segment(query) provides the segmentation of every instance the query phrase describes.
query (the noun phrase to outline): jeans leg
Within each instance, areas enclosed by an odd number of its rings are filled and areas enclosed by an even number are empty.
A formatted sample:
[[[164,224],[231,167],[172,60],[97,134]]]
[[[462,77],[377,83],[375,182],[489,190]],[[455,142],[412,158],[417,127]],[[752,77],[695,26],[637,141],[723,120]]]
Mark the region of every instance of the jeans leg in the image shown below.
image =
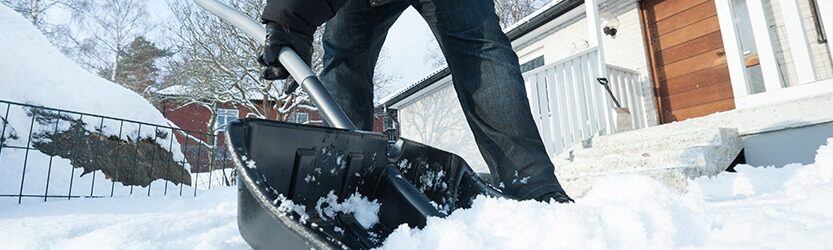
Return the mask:
[[[431,28],[441,47],[449,65],[458,97],[479,148],[491,171],[494,185],[502,188],[505,193],[520,199],[532,199],[556,192],[564,192],[556,178],[553,165],[546,151],[540,135],[532,117],[516,53],[512,49],[510,41],[500,28],[492,0],[408,0],[418,10]]]
[[[326,23],[323,39],[324,54],[323,61],[323,69],[320,76],[322,83],[337,103],[345,112],[358,129],[369,131],[373,126],[373,78],[376,62],[389,29],[395,21],[408,6],[406,2],[397,2],[378,7],[371,7],[368,0],[348,0],[345,4],[331,20]]]

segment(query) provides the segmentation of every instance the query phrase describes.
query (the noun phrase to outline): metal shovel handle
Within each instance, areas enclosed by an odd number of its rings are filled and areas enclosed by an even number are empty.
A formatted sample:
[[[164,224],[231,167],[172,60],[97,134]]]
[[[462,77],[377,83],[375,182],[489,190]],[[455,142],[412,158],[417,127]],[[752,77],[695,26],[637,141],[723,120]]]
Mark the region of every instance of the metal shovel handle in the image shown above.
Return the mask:
[[[357,129],[344,112],[335,102],[323,86],[318,78],[309,66],[289,47],[283,47],[279,53],[279,61],[306,92],[317,106],[320,113],[330,126],[337,128],[355,131]],[[249,17],[230,7],[215,0],[193,0],[199,6],[235,26],[240,29],[253,39],[264,42],[267,34],[263,25],[253,20]]]
[[[603,85],[610,97],[616,106],[616,107],[621,109],[622,107],[620,103],[613,93],[610,87],[609,86],[609,80],[606,78],[601,77],[596,80],[602,85]]]

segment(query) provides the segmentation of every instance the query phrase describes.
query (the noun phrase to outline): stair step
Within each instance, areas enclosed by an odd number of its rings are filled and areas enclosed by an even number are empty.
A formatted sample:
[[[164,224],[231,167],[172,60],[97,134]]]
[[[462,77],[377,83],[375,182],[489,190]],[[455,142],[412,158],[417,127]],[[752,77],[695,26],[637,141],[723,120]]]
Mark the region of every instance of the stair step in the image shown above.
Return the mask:
[[[652,133],[646,130],[645,132],[637,131],[593,138],[588,148],[617,150],[638,147],[644,145],[663,148],[674,147],[681,147],[699,145],[719,145],[735,138],[740,138],[736,129],[726,128],[710,128],[708,129],[701,129],[695,130],[679,131],[672,133]]]
[[[722,150],[721,146],[698,146],[683,150],[669,150],[646,153],[635,155],[623,155],[603,157],[574,159],[575,161],[557,160],[556,165],[561,173],[575,175],[587,173],[633,171],[648,169],[655,169],[676,168],[680,166],[707,166],[709,158],[705,156],[710,152]]]

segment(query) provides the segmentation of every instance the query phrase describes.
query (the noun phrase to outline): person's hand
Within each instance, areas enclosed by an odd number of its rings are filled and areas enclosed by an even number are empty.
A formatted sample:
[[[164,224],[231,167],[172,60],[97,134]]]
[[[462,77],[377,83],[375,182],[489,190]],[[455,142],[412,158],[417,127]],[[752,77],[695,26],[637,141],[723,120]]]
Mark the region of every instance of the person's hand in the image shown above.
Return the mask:
[[[307,34],[295,31],[278,23],[272,22],[266,22],[266,29],[267,35],[263,49],[258,61],[262,66],[261,71],[261,77],[267,80],[283,80],[289,78],[289,72],[281,64],[278,59],[281,48],[289,46],[292,49],[309,65],[311,61],[312,51],[312,34]],[[288,81],[284,84],[298,86],[293,81]],[[293,90],[295,88],[290,88],[286,91]]]

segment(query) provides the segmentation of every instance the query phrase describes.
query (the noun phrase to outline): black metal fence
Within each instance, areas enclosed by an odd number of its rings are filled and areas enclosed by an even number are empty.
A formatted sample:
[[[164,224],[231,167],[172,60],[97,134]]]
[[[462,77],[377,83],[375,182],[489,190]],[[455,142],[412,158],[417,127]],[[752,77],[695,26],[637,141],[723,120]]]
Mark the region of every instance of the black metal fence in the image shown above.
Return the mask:
[[[173,127],[105,116],[0,100],[0,203],[14,198],[18,204],[30,199],[46,201],[50,199],[94,198],[134,195],[138,193],[149,196],[157,195],[197,195],[200,190],[206,190],[218,185],[227,186],[234,185],[233,165],[224,143],[223,132],[218,134],[189,131]]]

